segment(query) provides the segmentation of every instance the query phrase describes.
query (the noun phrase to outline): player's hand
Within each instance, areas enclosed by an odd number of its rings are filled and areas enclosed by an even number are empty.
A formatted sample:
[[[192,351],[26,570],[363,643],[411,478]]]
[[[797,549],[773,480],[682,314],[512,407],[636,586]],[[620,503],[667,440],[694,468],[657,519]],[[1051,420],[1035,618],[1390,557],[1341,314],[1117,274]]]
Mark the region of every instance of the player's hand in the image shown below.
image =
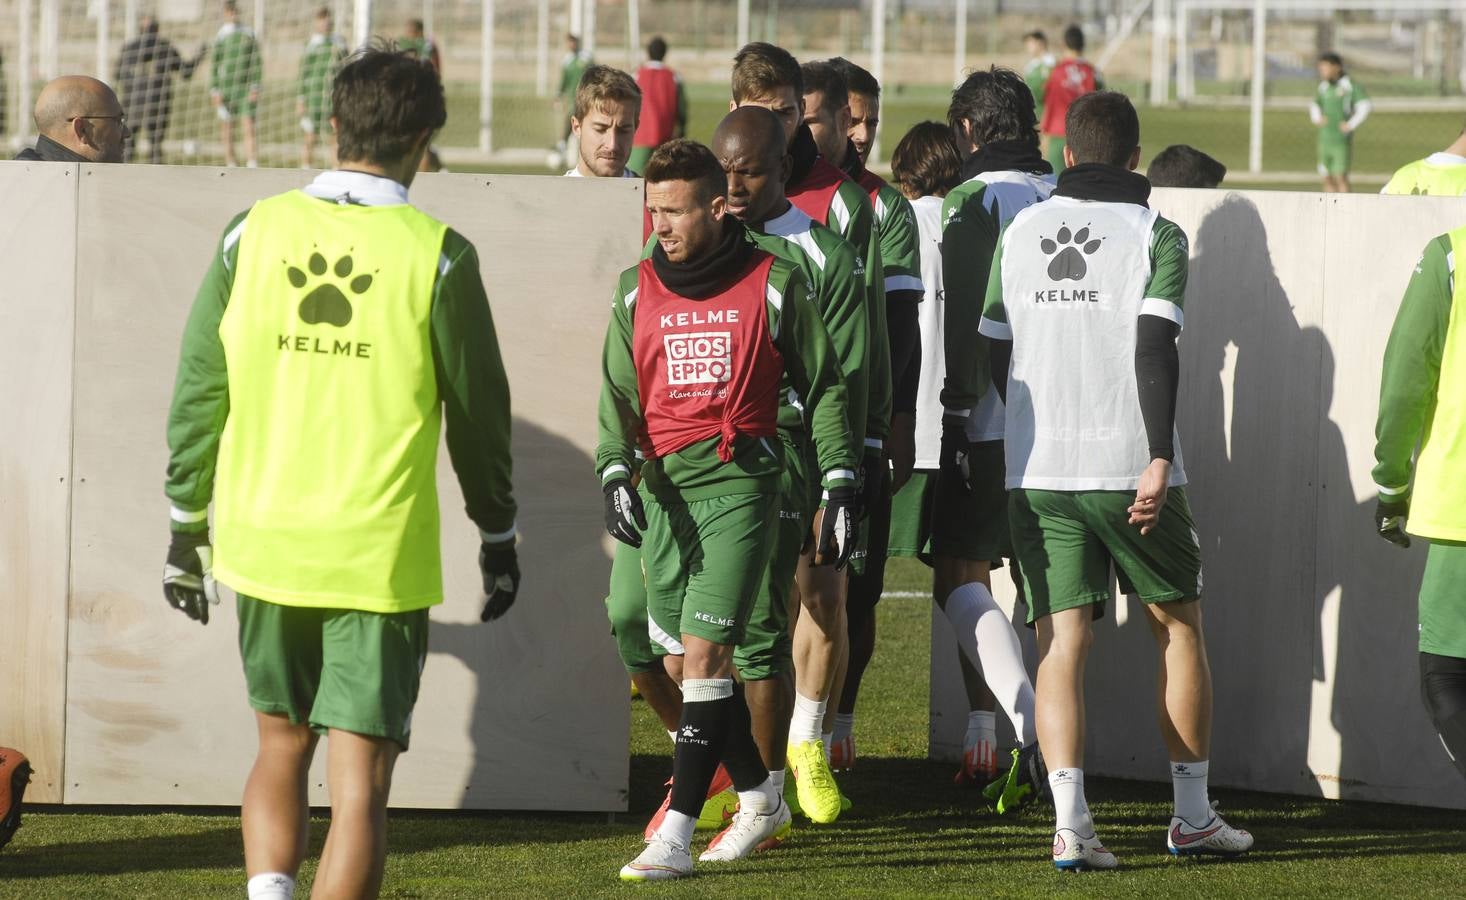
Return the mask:
[[[1138,526],[1142,536],[1147,535],[1158,524],[1162,510],[1167,499],[1169,481],[1172,465],[1168,459],[1153,459],[1142,474],[1140,478],[1134,503],[1128,509],[1130,525]]]
[[[873,513],[880,501],[884,480],[883,475],[887,465],[883,449],[867,447],[862,457],[857,478],[856,505],[852,512],[856,520],[862,520]]]
[[[891,420],[890,436],[886,445],[892,468],[892,494],[899,492],[910,479],[914,470],[915,458],[915,416],[910,413],[893,413]]]
[[[1352,126],[1348,122],[1344,122],[1340,124],[1339,129],[1341,133],[1346,134],[1350,133],[1352,130]]]
[[[843,569],[854,549],[855,537],[855,524],[854,507],[857,501],[857,492],[852,484],[829,489],[823,508],[818,513],[817,531],[818,537],[812,565],[820,566],[833,564],[837,570]]]
[[[507,612],[516,600],[521,578],[517,560],[515,540],[511,539],[494,543],[482,543],[479,558],[485,600],[480,618],[482,622],[494,621]]]
[[[612,537],[634,548],[640,548],[642,544],[642,533],[647,527],[644,508],[641,499],[628,478],[617,478],[603,485],[606,529]]]
[[[962,492],[971,492],[971,479],[970,464],[971,446],[966,433],[968,418],[945,413],[942,420],[942,430],[939,465],[943,473],[947,475],[950,483],[960,486]]]
[[[1375,512],[1375,521],[1378,535],[1391,543],[1403,548],[1410,548],[1411,539],[1405,528],[1409,507],[1408,498],[1393,502],[1378,501]]]
[[[209,607],[220,602],[215,581],[212,575],[212,549],[207,531],[194,533],[173,531],[168,552],[163,580],[164,597],[171,606],[204,625],[209,622]]]

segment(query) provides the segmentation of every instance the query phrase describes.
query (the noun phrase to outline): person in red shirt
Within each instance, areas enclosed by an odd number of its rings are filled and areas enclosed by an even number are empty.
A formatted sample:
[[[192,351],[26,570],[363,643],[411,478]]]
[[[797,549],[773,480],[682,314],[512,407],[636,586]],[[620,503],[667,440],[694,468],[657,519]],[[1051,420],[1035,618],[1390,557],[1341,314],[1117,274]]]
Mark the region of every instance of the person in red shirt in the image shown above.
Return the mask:
[[[1080,97],[1103,88],[1104,83],[1095,67],[1082,58],[1085,42],[1083,31],[1079,26],[1070,24],[1064,31],[1063,38],[1065,48],[1063,57],[1051,72],[1043,92],[1043,116],[1040,127],[1044,145],[1044,153],[1056,174],[1064,170],[1065,118],[1072,103]]]
[[[682,81],[664,62],[668,47],[662,36],[655,36],[647,46],[648,60],[639,67],[634,77],[642,95],[641,118],[633,139],[633,148],[627,167],[634,172],[641,173],[654,150],[669,140],[684,136],[687,122],[687,101]]]

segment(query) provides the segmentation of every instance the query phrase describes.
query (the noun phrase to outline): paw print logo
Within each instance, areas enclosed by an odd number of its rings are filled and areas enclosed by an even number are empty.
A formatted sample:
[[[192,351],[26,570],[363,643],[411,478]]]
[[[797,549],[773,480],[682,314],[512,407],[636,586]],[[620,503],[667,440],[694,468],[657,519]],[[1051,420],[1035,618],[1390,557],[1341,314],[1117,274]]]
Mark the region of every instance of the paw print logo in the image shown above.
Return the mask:
[[[328,277],[328,270],[335,278],[318,284],[300,301],[298,312],[303,322],[313,325],[323,323],[342,328],[353,318],[353,307],[346,294],[361,295],[372,286],[373,275],[365,273],[351,277],[355,264],[349,252],[340,257],[333,266],[329,266],[325,257],[318,252],[313,252],[306,263],[307,272],[287,262],[287,277],[291,285],[299,290],[304,288],[313,280]]]
[[[1102,238],[1091,239],[1091,232],[1087,226],[1073,233],[1067,226],[1061,226],[1054,238],[1042,238],[1040,244],[1042,252],[1051,258],[1047,271],[1050,279],[1055,282],[1065,280],[1081,280],[1087,275],[1087,264],[1084,257],[1094,254],[1102,245]]]

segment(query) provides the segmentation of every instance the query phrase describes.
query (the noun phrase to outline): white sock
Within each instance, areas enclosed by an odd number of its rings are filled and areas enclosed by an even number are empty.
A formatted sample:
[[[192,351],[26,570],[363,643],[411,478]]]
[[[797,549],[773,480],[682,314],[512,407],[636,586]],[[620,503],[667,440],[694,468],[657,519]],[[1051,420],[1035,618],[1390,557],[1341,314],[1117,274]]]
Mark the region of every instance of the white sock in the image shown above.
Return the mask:
[[[821,738],[823,745],[824,753],[827,763],[830,762],[832,756],[833,736],[833,732],[823,732]]]
[[[786,769],[770,770],[770,776],[771,782],[776,792],[782,795],[785,785]]]
[[[748,809],[760,812],[769,812],[775,810],[782,792],[782,785],[776,788],[771,776],[760,785],[751,791],[737,791],[741,809]]]
[[[662,822],[657,831],[657,835],[672,840],[683,847],[689,847],[693,836],[697,820],[696,816],[691,816],[668,809]]]
[[[975,710],[969,712],[964,747],[969,748],[974,747],[985,741],[990,747],[996,746],[996,732],[995,727],[996,713],[991,711]]]
[[[834,730],[832,734],[832,740],[837,741],[852,736],[855,714],[853,713],[836,713],[834,723]]]
[[[1171,762],[1171,769],[1175,815],[1181,818],[1194,827],[1204,827],[1210,820],[1212,815],[1208,795],[1209,761],[1195,762]]]
[[[281,873],[263,873],[249,878],[247,885],[247,895],[250,900],[292,900],[296,883],[294,878]]]
[[[807,698],[796,691],[795,706],[791,720],[789,738],[791,745],[820,740],[822,724],[827,708],[827,701],[823,700],[818,701]]]
[[[1009,620],[997,605],[988,589],[979,582],[970,582],[955,589],[947,599],[944,610],[955,631],[958,642],[972,663],[977,666],[1009,719],[1022,746],[1027,746],[1037,741],[1034,723],[1034,694],[1023,660],[1021,646]]]
[[[1048,779],[1053,797],[1056,814],[1056,830],[1067,828],[1073,830],[1082,838],[1094,837],[1094,827],[1084,794],[1082,768],[1051,770]]]
[[[677,730],[668,730],[667,733],[674,745],[674,748],[677,741]]]

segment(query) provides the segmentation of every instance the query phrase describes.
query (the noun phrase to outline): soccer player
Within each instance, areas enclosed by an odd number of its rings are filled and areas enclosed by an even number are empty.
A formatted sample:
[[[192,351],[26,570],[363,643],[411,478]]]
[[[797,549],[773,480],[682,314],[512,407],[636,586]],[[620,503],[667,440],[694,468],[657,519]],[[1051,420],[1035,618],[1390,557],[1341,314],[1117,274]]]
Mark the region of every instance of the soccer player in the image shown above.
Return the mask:
[[[811,218],[839,233],[853,247],[864,269],[870,334],[885,334],[885,294],[879,247],[870,201],[862,189],[821,156],[805,118],[805,95],[800,65],[785,49],[756,41],[740,49],[734,60],[730,109],[745,105],[763,106],[774,112],[784,126],[792,168],[786,184],[786,197]],[[793,633],[796,674],[795,711],[791,722],[789,758],[797,783],[805,771],[820,795],[814,809],[804,811],[817,821],[826,820],[830,809],[841,800],[830,769],[823,727],[839,666],[849,648],[845,608],[847,581],[844,573],[813,565],[811,553],[803,555],[795,580],[800,601]],[[862,508],[872,491],[879,489],[892,401],[888,342],[873,339],[869,345],[865,439],[861,463]],[[804,785],[797,785],[802,806],[806,794]]]
[[[155,165],[163,163],[163,145],[170,123],[173,100],[174,74],[190,81],[208,46],[203,46],[192,60],[184,60],[171,41],[159,34],[159,24],[156,16],[146,15],[139,18],[137,36],[124,43],[119,54],[116,82],[135,135],[145,135],[148,141],[148,162]],[[125,162],[132,160],[134,142],[129,141]]]
[[[642,96],[642,114],[636,129],[629,166],[639,172],[657,147],[671,139],[684,136],[687,122],[688,106],[683,82],[675,72],[664,63],[668,47],[664,38],[656,36],[649,43],[647,49],[648,59],[637,70],[635,79]]]
[[[1041,156],[1029,87],[1016,72],[997,67],[971,73],[953,93],[947,117],[963,161],[963,182],[946,195],[942,210],[943,338],[945,348],[940,464],[933,510],[934,598],[952,625],[963,654],[977,667],[1010,721],[1020,746],[1032,748],[1036,740],[1032,689],[1013,628],[991,594],[991,564],[1013,555],[1008,526],[1008,498],[1004,480],[1005,411],[988,372],[989,344],[978,330],[1000,234],[1019,213],[1044,201],[1055,188],[1050,166]],[[1000,812],[1031,800],[1036,790],[1015,748],[1009,761],[998,757],[988,764],[993,735],[981,720],[969,731],[961,777],[984,784],[993,764],[1008,765],[1008,779],[991,787]]]
[[[643,97],[635,81],[628,74],[609,66],[593,64],[586,68],[576,89],[570,123],[577,163],[566,172],[566,176],[630,178],[639,176],[628,168],[633,136],[637,129]]]
[[[308,840],[307,774],[320,733],[326,735],[332,822],[312,889],[321,896],[377,896],[384,871],[387,804],[394,762],[406,749],[428,641],[428,608],[443,601],[435,474],[443,424],[468,513],[480,530],[485,622],[506,613],[518,592],[508,386],[474,247],[459,234],[409,205],[407,192],[430,139],[447,117],[441,83],[429,65],[401,54],[367,49],[341,69],[332,95],[342,168],[319,175],[308,187],[262,200],[230,222],[196,299],[185,330],[168,427],[172,535],[163,584],[169,604],[207,625],[216,579],[235,589],[245,678],[259,733],[259,751],[244,792],[242,821],[251,900],[290,898]]]
[[[320,7],[314,15],[314,31],[302,55],[298,84],[297,113],[303,133],[302,168],[313,168],[313,153],[317,135],[328,135],[331,115],[330,97],[334,78],[341,65],[346,53],[345,45],[341,38],[333,33],[332,13],[328,7]]]
[[[562,159],[567,151],[568,141],[572,128],[570,119],[575,103],[579,83],[586,69],[591,63],[589,56],[581,52],[580,38],[573,34],[566,34],[566,54],[561,63],[560,72],[560,82],[555,103],[557,119],[561,122],[557,147]]]
[[[1103,81],[1094,66],[1084,59],[1085,37],[1081,27],[1071,24],[1063,32],[1064,56],[1053,68],[1043,89],[1037,96],[1039,104],[1042,108],[1041,131],[1045,145],[1044,152],[1055,172],[1061,172],[1066,165],[1063,150],[1065,142],[1067,112],[1071,104],[1081,96],[1104,88]]]
[[[396,46],[399,51],[429,62],[435,71],[441,75],[441,56],[435,41],[425,33],[425,22],[419,18],[411,18],[405,23],[405,35],[397,40]]]
[[[781,123],[769,110],[751,105],[730,112],[716,130],[711,147],[728,177],[728,212],[744,223],[755,246],[799,265],[812,289],[816,305],[830,337],[850,400],[851,419],[862,418],[866,393],[868,328],[863,277],[855,250],[833,231],[817,223],[786,198],[784,183],[791,161]],[[803,547],[809,537],[811,517],[819,504],[818,485],[810,477],[817,464],[797,393],[786,380],[777,420],[786,463],[780,486],[779,529],[766,580],[756,600],[743,639],[733,653],[750,708],[754,737],[777,789],[784,789],[791,718],[795,702],[789,621],[792,585]],[[833,821],[841,811],[838,787],[823,780],[826,770],[815,766],[796,782],[795,797],[805,815],[817,823]]]
[[[880,85],[870,72],[841,57],[801,67],[805,82],[807,120],[819,146],[829,145],[831,161],[865,190],[873,206],[883,271],[892,387],[892,411],[886,455],[891,467],[880,466],[881,483],[868,517],[867,544],[863,571],[852,573],[847,598],[848,662],[838,671],[834,690],[839,699],[826,718],[833,769],[854,768],[854,710],[861,679],[875,648],[875,607],[882,593],[890,527],[892,495],[912,476],[915,451],[915,413],[922,349],[917,307],[923,294],[917,224],[908,199],[866,166],[879,127]],[[849,121],[842,146],[837,122],[847,114]],[[846,94],[845,114],[838,107],[842,86]]]
[[[1017,213],[1000,237],[979,330],[993,341],[992,374],[1000,393],[1006,390],[1005,457],[1012,535],[1038,640],[1037,729],[1056,812],[1052,859],[1059,870],[1108,869],[1118,864],[1096,835],[1083,790],[1085,659],[1093,637],[1091,623],[1109,599],[1112,567],[1125,593],[1138,595],[1159,650],[1160,728],[1170,756],[1175,806],[1165,840],[1172,854],[1240,855],[1252,846],[1252,835],[1227,825],[1209,804],[1207,782],[1211,719],[1211,682],[1202,629],[1200,551],[1185,492],[1186,477],[1173,424],[1180,367],[1175,343],[1182,324],[1189,253],[1185,233],[1147,207],[1149,183],[1134,171],[1140,160],[1138,116],[1124,95],[1104,90],[1076,100],[1066,117],[1066,169],[1052,197]]]
[[[1319,55],[1317,69],[1320,79],[1316,94],[1309,108],[1310,119],[1317,130],[1318,171],[1324,192],[1346,192],[1350,191],[1349,172],[1352,161],[1352,143],[1354,134],[1369,116],[1373,105],[1366,92],[1345,73],[1341,57],[1337,53],[1330,52]]]
[[[252,30],[240,24],[238,6],[235,0],[226,0],[223,4],[224,23],[215,37],[212,46],[211,74],[209,84],[210,97],[220,122],[221,139],[224,149],[224,164],[231,167],[236,165],[233,124],[235,119],[241,119],[243,126],[246,163],[249,168],[258,167],[255,117],[261,89],[262,67],[257,38]]]
[[[1227,169],[1224,165],[1204,152],[1188,145],[1170,145],[1154,157],[1147,169],[1146,176],[1153,187],[1170,187],[1212,189],[1217,188],[1225,177]]]
[[[1466,249],[1466,227],[1431,239],[1417,263],[1397,313],[1384,357],[1373,476],[1379,491],[1375,525],[1382,538],[1407,548],[1412,534],[1427,540],[1430,545],[1418,600],[1420,677],[1425,705],[1447,753],[1461,774],[1466,777],[1466,584],[1466,503],[1463,491],[1461,446],[1466,435],[1466,408],[1461,404],[1462,365],[1466,363],[1466,351],[1454,309],[1466,290],[1455,278],[1454,263]]]
[[[820,517],[817,563],[843,567],[851,547],[855,475],[845,390],[830,342],[799,267],[755,247],[726,208],[727,177],[710,150],[691,141],[675,140],[658,149],[647,165],[648,198],[658,242],[650,257],[622,274],[615,292],[605,348],[597,460],[611,536],[643,549],[650,621],[673,640],[682,673],[683,707],[674,760],[673,797],[663,822],[639,856],[620,871],[624,880],[674,879],[691,873],[690,839],[706,790],[720,760],[738,789],[740,809],[733,825],[699,858],[706,861],[736,860],[788,832],[790,814],[752,740],[747,706],[733,688],[733,655],[766,572],[777,524],[779,479],[785,462],[776,435],[781,379],[787,374],[805,404],[827,499]],[[631,487],[630,475],[639,450],[644,457],[640,488]]]
[[[1459,196],[1466,193],[1466,129],[1463,129],[1454,141],[1442,151],[1434,153],[1423,159],[1407,164],[1399,169],[1381,191],[1382,194],[1409,195]]]
[[[1035,30],[1024,34],[1023,39],[1024,46],[1029,58],[1024,67],[1023,77],[1035,101],[1036,121],[1042,121],[1044,107],[1043,100],[1048,79],[1058,62],[1050,51],[1046,34],[1041,30]]]

